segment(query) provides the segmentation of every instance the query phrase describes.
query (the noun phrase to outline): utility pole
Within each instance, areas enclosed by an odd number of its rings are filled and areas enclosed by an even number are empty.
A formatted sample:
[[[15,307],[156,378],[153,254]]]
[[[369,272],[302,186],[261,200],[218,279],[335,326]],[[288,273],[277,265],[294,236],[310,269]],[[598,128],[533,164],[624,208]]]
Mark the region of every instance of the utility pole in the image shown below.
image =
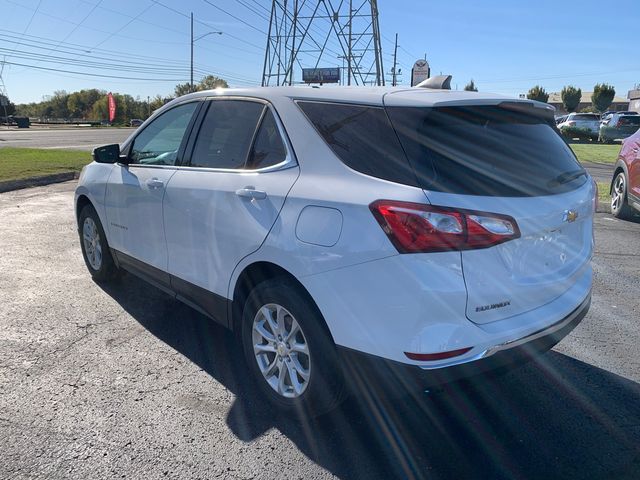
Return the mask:
[[[147,118],[151,116],[150,98],[150,96],[147,97],[148,111],[148,116]]]
[[[193,37],[194,31],[193,27],[194,21],[193,16],[193,12],[191,12],[190,21],[190,39],[191,37],[190,47],[190,92],[193,92],[194,83],[193,82],[194,60],[194,35]]]
[[[393,59],[392,78],[392,86],[397,86],[397,57],[398,39],[398,35],[396,32],[395,37],[395,42]]]
[[[353,17],[352,0],[349,0],[349,12],[348,35],[348,86],[352,85],[351,84],[352,60],[352,27]]]

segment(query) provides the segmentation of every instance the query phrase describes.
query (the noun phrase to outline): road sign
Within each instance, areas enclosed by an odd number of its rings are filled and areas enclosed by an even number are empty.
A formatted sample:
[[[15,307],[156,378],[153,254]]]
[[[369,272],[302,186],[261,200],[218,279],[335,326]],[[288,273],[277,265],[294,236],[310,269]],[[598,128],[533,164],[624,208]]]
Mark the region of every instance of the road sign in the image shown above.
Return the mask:
[[[318,68],[317,69],[311,68],[302,69],[302,74],[303,82],[308,83],[339,83],[340,79],[340,68]]]
[[[412,71],[411,82],[411,86],[415,86],[422,82],[430,77],[430,69],[429,65],[427,61],[423,59],[418,59],[414,64]]]

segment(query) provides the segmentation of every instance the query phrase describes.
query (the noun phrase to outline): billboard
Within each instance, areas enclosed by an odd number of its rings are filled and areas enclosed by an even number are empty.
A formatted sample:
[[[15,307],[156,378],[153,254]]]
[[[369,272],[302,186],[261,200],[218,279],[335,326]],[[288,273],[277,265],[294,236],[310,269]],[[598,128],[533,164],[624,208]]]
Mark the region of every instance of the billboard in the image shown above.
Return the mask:
[[[340,79],[340,70],[339,66],[334,68],[302,68],[302,78],[304,83],[339,83]]]
[[[411,72],[411,86],[415,86],[422,82],[430,77],[430,68],[428,62],[424,59],[420,59],[415,62]]]

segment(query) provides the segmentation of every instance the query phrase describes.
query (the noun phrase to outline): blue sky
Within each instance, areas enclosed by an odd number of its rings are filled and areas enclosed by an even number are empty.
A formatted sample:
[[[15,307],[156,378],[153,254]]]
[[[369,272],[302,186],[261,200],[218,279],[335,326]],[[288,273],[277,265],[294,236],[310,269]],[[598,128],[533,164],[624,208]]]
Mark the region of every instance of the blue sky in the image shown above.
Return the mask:
[[[223,35],[208,35],[195,43],[196,79],[207,73],[214,73],[226,79],[233,86],[255,85],[260,83],[270,3],[266,0],[159,0],[162,5],[150,0],[0,0],[0,59],[15,65],[5,65],[3,77],[9,97],[16,103],[38,101],[55,90],[73,91],[83,88],[96,88],[143,97],[171,93],[174,85],[189,79],[189,12],[194,11],[196,36],[212,31],[222,31]],[[426,53],[434,73],[453,74],[453,86],[461,89],[472,77],[480,90],[518,95],[538,83],[550,91],[559,91],[563,85],[573,84],[589,92],[595,83],[606,82],[614,85],[618,96],[624,96],[640,79],[639,40],[640,0],[614,1],[507,1],[378,0],[385,72],[390,70],[394,35],[398,32],[400,47],[398,54],[402,83],[408,84],[411,64]],[[322,64],[338,67],[342,62],[333,55]],[[88,77],[80,73],[111,75],[118,78]],[[117,63],[117,68],[106,68],[104,62]],[[51,56],[64,57],[64,63],[57,63]]]

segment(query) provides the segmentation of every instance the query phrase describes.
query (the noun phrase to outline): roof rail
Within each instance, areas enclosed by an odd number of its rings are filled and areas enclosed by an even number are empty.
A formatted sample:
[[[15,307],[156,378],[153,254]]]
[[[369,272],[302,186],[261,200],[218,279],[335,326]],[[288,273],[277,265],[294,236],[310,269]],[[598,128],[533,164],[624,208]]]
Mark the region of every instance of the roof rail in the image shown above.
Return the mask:
[[[450,90],[452,77],[451,75],[439,75],[427,79],[423,81],[415,86],[421,88],[438,89],[443,89]]]

